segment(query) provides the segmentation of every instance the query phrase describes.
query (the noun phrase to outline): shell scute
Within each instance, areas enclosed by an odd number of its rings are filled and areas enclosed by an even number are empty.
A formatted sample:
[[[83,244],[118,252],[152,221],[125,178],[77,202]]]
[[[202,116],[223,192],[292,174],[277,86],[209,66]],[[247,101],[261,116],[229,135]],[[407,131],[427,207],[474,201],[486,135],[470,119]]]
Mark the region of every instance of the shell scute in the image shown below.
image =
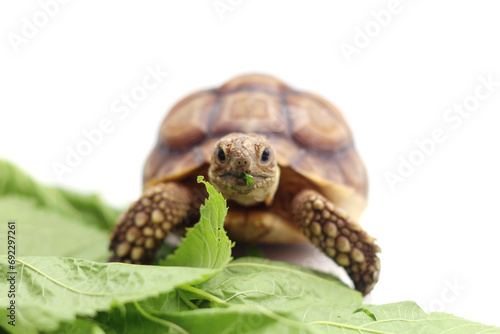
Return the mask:
[[[160,128],[160,133],[159,137],[162,142],[169,147],[177,149],[189,148],[204,140],[208,132],[208,122],[210,114],[214,107],[217,96],[209,91],[205,91],[190,95],[175,105],[169,113]]]
[[[222,95],[220,99],[220,106],[214,117],[211,128],[212,134],[216,135],[220,134],[224,135],[230,132],[257,132],[270,133],[282,135],[286,135],[286,125],[284,118],[283,110],[279,96],[260,91],[239,91]]]
[[[310,94],[300,93],[287,96],[286,101],[289,110],[293,125],[293,138],[303,145],[316,150],[324,150],[331,151],[341,149],[351,144],[352,140],[350,131],[346,123],[337,108],[332,105],[326,105]]]

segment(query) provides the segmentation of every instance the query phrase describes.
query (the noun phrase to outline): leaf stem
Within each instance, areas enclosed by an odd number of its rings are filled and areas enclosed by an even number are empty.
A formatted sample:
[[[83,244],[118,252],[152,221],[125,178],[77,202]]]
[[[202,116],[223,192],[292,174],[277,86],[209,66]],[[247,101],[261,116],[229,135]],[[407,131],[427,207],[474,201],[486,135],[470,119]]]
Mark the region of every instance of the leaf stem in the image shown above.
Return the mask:
[[[229,306],[225,301],[207,292],[189,285],[185,284],[178,287],[181,290],[192,292],[213,302],[224,306],[227,307]]]
[[[178,290],[178,293],[180,297],[192,310],[197,309],[199,309],[199,307],[190,301],[185,295],[182,290]]]
[[[189,332],[188,332],[181,327],[176,324],[161,318],[158,318],[151,315],[141,308],[137,301],[133,302],[136,308],[142,316],[151,321],[157,323],[166,327],[171,328],[182,334],[189,334]]]

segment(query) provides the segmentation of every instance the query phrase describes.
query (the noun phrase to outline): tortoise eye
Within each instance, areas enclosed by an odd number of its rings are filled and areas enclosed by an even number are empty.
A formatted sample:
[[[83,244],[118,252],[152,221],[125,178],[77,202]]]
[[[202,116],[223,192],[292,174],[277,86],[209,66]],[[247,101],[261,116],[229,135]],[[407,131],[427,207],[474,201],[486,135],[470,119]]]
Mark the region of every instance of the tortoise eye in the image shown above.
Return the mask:
[[[262,151],[261,160],[262,162],[266,162],[269,161],[269,160],[271,153],[269,148],[265,148],[263,152]]]
[[[219,147],[217,150],[217,156],[220,162],[224,163],[225,161],[226,163],[226,156],[222,148]]]

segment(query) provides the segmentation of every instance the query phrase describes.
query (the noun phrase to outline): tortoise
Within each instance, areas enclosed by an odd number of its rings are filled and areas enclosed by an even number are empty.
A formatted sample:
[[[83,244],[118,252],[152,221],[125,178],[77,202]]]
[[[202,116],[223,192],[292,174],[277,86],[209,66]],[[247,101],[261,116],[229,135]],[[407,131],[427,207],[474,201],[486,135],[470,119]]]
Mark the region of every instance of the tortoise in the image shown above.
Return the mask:
[[[264,243],[312,243],[347,271],[356,289],[365,295],[371,291],[379,277],[380,261],[376,255],[380,250],[375,241],[357,222],[366,205],[367,189],[367,174],[363,163],[355,150],[351,131],[339,109],[323,98],[314,94],[297,91],[270,75],[250,74],[234,78],[218,88],[200,91],[187,96],[172,108],[161,125],[157,142],[146,162],[143,175],[144,193],[119,217],[111,235],[110,249],[114,253],[110,261],[144,264],[150,264],[168,233],[182,234],[199,219],[199,208],[207,194],[204,186],[196,182],[197,176],[202,175],[227,199],[229,210],[224,224],[230,238],[236,241]],[[247,182],[248,175],[252,176],[254,182]]]

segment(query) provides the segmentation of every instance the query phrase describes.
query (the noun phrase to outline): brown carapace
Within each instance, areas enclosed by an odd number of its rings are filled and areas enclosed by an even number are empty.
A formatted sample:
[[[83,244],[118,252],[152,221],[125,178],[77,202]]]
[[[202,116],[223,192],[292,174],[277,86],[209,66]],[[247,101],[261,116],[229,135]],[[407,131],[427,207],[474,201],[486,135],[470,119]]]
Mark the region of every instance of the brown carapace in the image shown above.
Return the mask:
[[[196,183],[197,175],[204,175],[228,200],[229,211],[225,223],[230,238],[235,241],[267,243],[297,243],[312,242],[339,265],[345,268],[356,288],[364,294],[369,293],[378,280],[381,265],[376,255],[380,249],[357,222],[366,204],[367,180],[365,168],[354,147],[351,131],[338,108],[319,96],[294,90],[276,78],[265,75],[252,74],[238,77],[217,88],[194,93],[176,104],[168,114],[160,128],[158,141],[146,163],[144,171],[144,193],[119,219],[111,235],[112,261],[149,264],[168,233],[183,234],[185,229],[198,221],[198,209],[207,194],[203,186]],[[251,185],[245,183],[245,174],[252,175],[256,183]]]

